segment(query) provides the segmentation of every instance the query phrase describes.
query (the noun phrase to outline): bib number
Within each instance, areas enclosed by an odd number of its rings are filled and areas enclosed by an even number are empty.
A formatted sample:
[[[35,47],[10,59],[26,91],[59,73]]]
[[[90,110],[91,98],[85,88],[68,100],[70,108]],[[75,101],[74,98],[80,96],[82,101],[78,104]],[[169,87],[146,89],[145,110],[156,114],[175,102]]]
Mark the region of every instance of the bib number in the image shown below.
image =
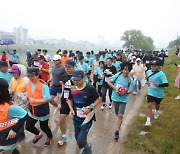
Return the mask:
[[[77,116],[81,118],[86,118],[86,115],[83,114],[82,108],[76,108]]]

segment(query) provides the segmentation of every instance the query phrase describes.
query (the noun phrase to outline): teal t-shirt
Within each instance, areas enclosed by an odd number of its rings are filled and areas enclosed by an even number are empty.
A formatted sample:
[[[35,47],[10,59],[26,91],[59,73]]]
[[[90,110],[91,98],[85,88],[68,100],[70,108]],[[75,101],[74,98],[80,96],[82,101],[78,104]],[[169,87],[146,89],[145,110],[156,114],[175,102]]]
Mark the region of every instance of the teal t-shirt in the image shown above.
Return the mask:
[[[88,64],[84,63],[81,65],[80,63],[76,65],[76,69],[78,69],[82,70],[86,73],[88,73],[90,69],[88,66]],[[88,83],[88,76],[86,74],[84,77],[84,82],[87,83]]]
[[[102,70],[99,66],[97,70],[97,75],[100,76],[104,75],[103,74],[103,68]],[[103,80],[103,79],[99,81],[101,82],[97,82],[98,85],[102,85],[103,84]]]
[[[25,110],[20,107],[15,105],[11,105],[8,112],[8,118],[16,118],[21,119],[25,117],[27,113]],[[4,150],[5,151],[10,151],[15,149],[16,148],[16,144],[13,145],[4,147],[0,147],[0,149]]]
[[[104,61],[102,62],[106,63],[107,57],[108,56],[102,57],[101,55],[100,60],[100,61]]]
[[[17,63],[19,62],[19,54],[17,53],[11,53],[12,61],[12,62]]]
[[[42,91],[43,98],[46,100],[49,100],[50,98],[50,94],[49,89],[47,85],[43,84]],[[33,116],[29,111],[28,114],[31,118],[32,118],[36,120],[45,121],[49,119],[50,115],[48,115],[44,117],[37,117]],[[34,91],[36,84],[32,84],[32,93]]]
[[[89,57],[91,58],[85,57],[84,60],[85,64],[86,62],[91,68],[93,64],[93,58]]]
[[[148,80],[150,83],[154,83],[152,82],[159,84],[168,83],[168,81],[165,74],[161,71],[159,71],[159,72],[155,74],[148,78]],[[158,98],[163,98],[164,96],[164,87],[156,87],[152,85],[151,85],[149,86],[148,87],[148,95]],[[147,77],[151,75],[153,72],[150,70],[149,70],[146,72],[147,76]]]
[[[10,81],[13,76],[13,75],[7,72],[6,73],[0,72],[0,78],[1,78],[5,79],[8,83],[9,85],[10,83]]]
[[[116,67],[116,70],[120,70],[120,63],[116,61],[116,62],[112,64]]]
[[[129,79],[130,77],[130,83],[128,83],[128,79],[123,77],[123,75],[119,73],[116,73],[114,76],[110,77],[110,81],[112,82],[116,82],[114,84],[114,86],[117,86],[119,84],[124,86],[128,88],[129,91],[132,91],[133,87],[133,80],[130,76]],[[114,89],[113,89],[112,93],[111,98],[113,101],[118,102],[128,103],[129,99],[129,94],[126,94],[119,96]]]

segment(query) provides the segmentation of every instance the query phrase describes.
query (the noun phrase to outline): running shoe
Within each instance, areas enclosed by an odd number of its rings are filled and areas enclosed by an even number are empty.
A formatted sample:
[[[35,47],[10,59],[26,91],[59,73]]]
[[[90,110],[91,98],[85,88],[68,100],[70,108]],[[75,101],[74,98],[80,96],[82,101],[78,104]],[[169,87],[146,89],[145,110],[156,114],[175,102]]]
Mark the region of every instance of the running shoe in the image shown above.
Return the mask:
[[[51,144],[52,138],[47,138],[45,143],[44,144],[45,147]]]
[[[175,98],[176,100],[180,99],[180,95]]]
[[[101,108],[103,111],[106,107],[106,104],[104,102],[103,105],[102,104]]]
[[[60,147],[61,146],[66,143],[67,139],[68,138],[64,136],[63,135],[57,143]]]
[[[92,154],[92,151],[91,144],[89,144],[88,147],[84,148],[82,152],[80,153],[83,154]]]
[[[154,115],[154,119],[158,119],[159,117],[159,112],[157,111],[155,111]]]
[[[33,140],[32,143],[34,144],[38,142],[43,136],[42,132],[41,134],[40,132],[39,135],[36,135]]]
[[[119,132],[117,130],[114,134],[114,139],[118,140],[119,138]]]
[[[109,103],[109,109],[112,109],[112,103]]]
[[[151,126],[151,122],[146,121],[145,126],[149,126],[147,127]]]

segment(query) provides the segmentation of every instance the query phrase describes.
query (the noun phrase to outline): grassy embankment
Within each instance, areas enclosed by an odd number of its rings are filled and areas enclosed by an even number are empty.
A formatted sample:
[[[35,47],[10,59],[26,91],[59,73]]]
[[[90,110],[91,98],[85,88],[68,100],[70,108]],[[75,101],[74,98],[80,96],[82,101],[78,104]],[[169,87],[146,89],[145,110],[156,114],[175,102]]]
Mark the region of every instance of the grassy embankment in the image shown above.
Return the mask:
[[[145,153],[168,154],[180,154],[180,100],[175,100],[174,98],[178,95],[180,95],[180,90],[174,87],[174,83],[177,73],[177,69],[174,64],[176,64],[174,63],[180,64],[180,58],[178,58],[174,53],[176,52],[172,49],[170,53],[168,59],[166,59],[165,66],[163,67],[163,71],[166,75],[168,79],[169,83],[169,87],[165,89],[165,96],[161,104],[160,111],[161,109],[162,113],[159,118],[160,119],[156,120],[152,117],[152,127],[148,128],[144,126],[146,119],[146,117],[142,117],[138,116],[135,121],[128,135],[127,139],[124,144],[125,148],[127,149],[125,153]],[[140,110],[140,113],[146,114],[147,105],[146,100],[145,98],[142,106]],[[139,134],[142,131],[145,131],[149,133],[141,137]]]

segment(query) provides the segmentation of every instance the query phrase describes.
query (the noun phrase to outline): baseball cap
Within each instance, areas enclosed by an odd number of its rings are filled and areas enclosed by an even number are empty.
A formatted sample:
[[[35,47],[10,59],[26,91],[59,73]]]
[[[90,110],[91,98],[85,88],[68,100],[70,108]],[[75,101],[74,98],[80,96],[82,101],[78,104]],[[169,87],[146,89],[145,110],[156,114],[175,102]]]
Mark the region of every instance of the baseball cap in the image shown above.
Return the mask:
[[[158,65],[159,66],[160,65],[159,60],[153,60],[151,63],[151,65]]]
[[[77,58],[80,60],[84,59],[84,55],[83,57],[82,55]]]
[[[21,72],[17,65],[15,64],[13,64],[9,72],[10,73],[18,73],[20,76]]]
[[[43,55],[39,55],[38,59],[45,59]]]
[[[100,57],[100,54],[95,54],[95,57]]]
[[[61,59],[61,56],[59,55],[54,55],[53,60],[56,61]]]
[[[136,62],[140,61],[141,63],[141,59],[139,57],[138,59],[137,57]]]
[[[70,67],[71,66],[75,66],[77,64],[72,60],[68,60],[65,62],[65,66]]]
[[[77,70],[73,71],[73,73],[71,79],[77,81],[82,80],[80,79],[84,78],[84,71],[82,70]]]
[[[39,69],[35,67],[31,67],[27,69],[27,76],[38,76],[39,74]]]

